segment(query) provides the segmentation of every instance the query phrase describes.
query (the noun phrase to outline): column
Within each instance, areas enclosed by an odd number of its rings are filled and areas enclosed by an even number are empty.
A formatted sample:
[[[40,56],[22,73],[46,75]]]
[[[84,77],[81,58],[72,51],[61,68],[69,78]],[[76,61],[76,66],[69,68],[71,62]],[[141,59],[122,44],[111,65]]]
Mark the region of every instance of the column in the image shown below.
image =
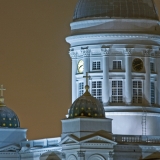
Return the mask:
[[[160,52],[158,54],[157,52],[156,63],[155,67],[156,65],[157,77],[157,92],[156,90],[157,94],[156,92],[157,96],[157,98],[156,98],[157,100],[157,104],[160,105]]]
[[[85,151],[77,151],[78,159],[79,160],[85,160]]]
[[[151,103],[151,87],[150,82],[151,84],[150,79],[150,72],[151,74],[150,69],[150,55],[148,50],[145,55],[144,53],[145,57],[145,63],[144,61],[145,69],[146,73],[145,74],[144,92],[144,101],[146,105],[150,105]]]
[[[83,72],[84,76],[87,74],[85,73],[90,71],[90,50],[88,49],[82,49],[81,51],[83,55],[84,67],[84,71]],[[86,85],[86,81],[84,79],[84,87]]]
[[[102,91],[102,97],[103,105],[106,106],[108,105],[109,101],[109,48],[102,48],[101,51],[102,51],[103,61],[103,76]]]
[[[114,153],[113,152],[109,152],[109,155],[108,160],[113,160]]]
[[[125,102],[127,105],[131,105],[132,101],[132,76],[131,63],[132,65],[131,58],[131,49],[126,49],[127,53],[126,51],[125,60],[125,72],[126,70],[125,75]]]
[[[64,152],[62,152],[62,160],[65,160],[66,158],[66,156]]]
[[[77,84],[76,86],[76,80],[77,66],[77,53],[73,51],[69,51],[71,52],[69,53],[72,60],[72,104],[77,98],[77,86],[76,88]]]

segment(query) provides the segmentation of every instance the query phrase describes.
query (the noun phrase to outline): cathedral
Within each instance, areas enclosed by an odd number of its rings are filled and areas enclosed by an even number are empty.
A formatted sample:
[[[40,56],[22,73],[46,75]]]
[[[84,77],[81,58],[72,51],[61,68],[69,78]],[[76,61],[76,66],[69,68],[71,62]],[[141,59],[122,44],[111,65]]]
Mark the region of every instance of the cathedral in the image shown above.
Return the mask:
[[[72,69],[72,105],[68,106],[69,110],[66,114],[66,118],[62,120],[62,134],[58,137],[28,141],[26,137],[26,129],[20,127],[20,121],[16,113],[5,105],[3,93],[4,89],[1,84],[0,93],[0,160],[97,160],[160,160],[160,24],[158,14],[153,0],[78,0],[70,27],[71,27],[71,35],[66,38],[66,42],[70,44],[69,55],[71,57]]]

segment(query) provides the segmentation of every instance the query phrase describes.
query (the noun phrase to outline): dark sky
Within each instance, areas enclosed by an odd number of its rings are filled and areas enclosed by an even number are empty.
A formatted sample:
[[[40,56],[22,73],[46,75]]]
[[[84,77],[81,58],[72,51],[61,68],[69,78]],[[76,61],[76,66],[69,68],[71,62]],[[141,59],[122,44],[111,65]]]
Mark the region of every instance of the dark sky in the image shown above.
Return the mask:
[[[69,46],[65,41],[65,37],[70,35],[70,27],[69,25],[72,20],[74,10],[77,0],[0,0],[0,75],[0,84],[4,84],[4,87],[8,90],[4,92],[5,98],[5,102],[7,106],[15,111],[20,119],[22,128],[27,128],[28,130],[27,139],[33,139],[46,138],[60,136],[61,132],[61,122],[60,120],[64,118],[71,104],[71,60],[68,54]],[[160,1],[156,0],[157,8],[160,9]]]

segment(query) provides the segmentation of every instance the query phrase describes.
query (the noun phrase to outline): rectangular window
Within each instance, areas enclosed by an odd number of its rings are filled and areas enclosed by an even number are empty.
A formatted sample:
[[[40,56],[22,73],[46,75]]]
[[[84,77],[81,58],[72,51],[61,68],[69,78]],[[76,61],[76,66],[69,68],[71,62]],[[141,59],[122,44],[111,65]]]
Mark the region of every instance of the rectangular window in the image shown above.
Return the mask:
[[[151,104],[155,104],[155,86],[154,82],[151,82]]]
[[[99,100],[101,103],[102,101],[102,81],[93,81],[92,84],[92,96],[93,96]]]
[[[112,103],[122,103],[123,101],[123,86],[122,81],[112,81]]]
[[[101,65],[100,61],[94,61],[92,64],[92,70],[100,70],[101,69]]]
[[[122,69],[121,65],[121,61],[113,61],[113,69]]]
[[[151,72],[154,72],[155,71],[154,67],[154,63],[152,61],[150,64],[150,68]]]
[[[133,103],[142,103],[142,81],[133,81]]]
[[[78,85],[78,93],[79,91],[78,95],[79,97],[83,95],[84,91],[84,83],[82,82],[81,81]]]

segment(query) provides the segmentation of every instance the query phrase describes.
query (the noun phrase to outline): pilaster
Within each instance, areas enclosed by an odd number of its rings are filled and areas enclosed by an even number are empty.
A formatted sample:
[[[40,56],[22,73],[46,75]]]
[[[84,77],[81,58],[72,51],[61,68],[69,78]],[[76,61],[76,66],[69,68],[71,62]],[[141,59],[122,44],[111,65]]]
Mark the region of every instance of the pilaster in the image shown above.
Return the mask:
[[[77,151],[78,159],[79,160],[85,160],[85,151]]]
[[[73,51],[70,51],[69,53],[72,60],[72,104],[77,98],[77,93],[76,84],[76,80],[77,66],[77,52]]]
[[[127,105],[131,105],[132,101],[132,76],[131,63],[131,59],[132,49],[128,48],[127,47],[125,54],[125,102]]]
[[[150,80],[150,73],[151,75],[150,68],[150,50],[144,50],[143,56],[144,54],[145,58],[145,64],[144,62],[145,66],[145,72],[146,72],[145,76],[144,91],[144,98],[145,102],[143,102],[147,105],[150,105],[151,103],[151,94],[150,89],[151,91]]]
[[[104,106],[108,105],[109,101],[109,55],[110,51],[109,48],[102,48],[101,51],[103,58],[103,76],[102,91],[102,99]]]

